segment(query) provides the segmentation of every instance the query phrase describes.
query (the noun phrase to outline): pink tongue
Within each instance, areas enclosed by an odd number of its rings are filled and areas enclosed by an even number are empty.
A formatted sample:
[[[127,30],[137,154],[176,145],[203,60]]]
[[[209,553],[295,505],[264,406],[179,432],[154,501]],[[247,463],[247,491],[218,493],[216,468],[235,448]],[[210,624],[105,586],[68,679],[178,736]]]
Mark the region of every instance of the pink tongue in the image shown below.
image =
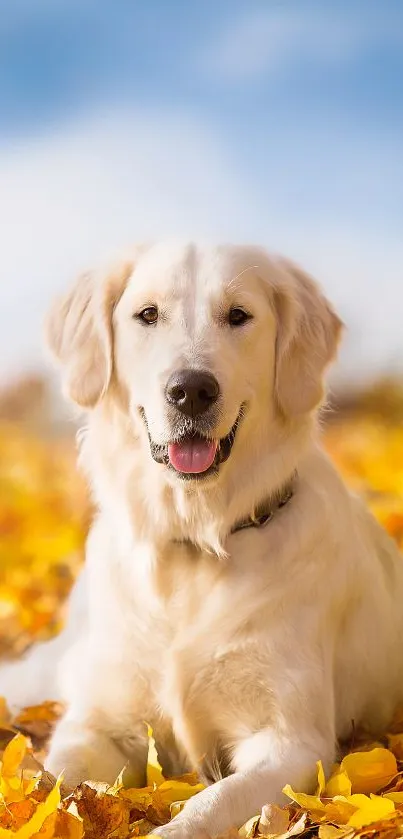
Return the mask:
[[[203,473],[213,464],[217,449],[217,442],[205,440],[198,438],[191,438],[178,443],[170,443],[168,446],[168,454],[170,463],[177,471],[188,474]]]

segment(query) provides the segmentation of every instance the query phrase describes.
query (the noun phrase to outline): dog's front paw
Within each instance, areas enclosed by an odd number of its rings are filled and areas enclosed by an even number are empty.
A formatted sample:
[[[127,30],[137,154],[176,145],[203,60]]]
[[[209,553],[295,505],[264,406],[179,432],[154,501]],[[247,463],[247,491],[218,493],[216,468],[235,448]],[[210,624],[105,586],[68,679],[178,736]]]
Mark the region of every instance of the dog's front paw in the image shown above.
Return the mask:
[[[62,720],[55,732],[44,768],[55,776],[62,774],[65,784],[70,787],[74,787],[84,781],[89,780],[113,784],[126,763],[126,758],[116,744],[106,735],[86,729],[82,731],[74,730],[73,737],[71,727],[67,728]]]
[[[64,748],[52,748],[45,762],[45,769],[56,777],[62,775],[64,783],[69,787],[74,788],[84,781],[92,779],[92,763],[91,756],[86,753],[86,750],[79,747],[68,747]]]

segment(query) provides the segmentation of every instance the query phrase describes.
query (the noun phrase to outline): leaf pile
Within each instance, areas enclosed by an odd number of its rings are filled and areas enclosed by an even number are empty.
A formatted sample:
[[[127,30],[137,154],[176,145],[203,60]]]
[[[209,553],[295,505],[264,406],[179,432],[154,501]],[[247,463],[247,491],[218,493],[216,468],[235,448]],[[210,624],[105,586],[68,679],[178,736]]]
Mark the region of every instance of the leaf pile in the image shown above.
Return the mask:
[[[61,709],[51,703],[26,709],[18,718],[11,720],[3,703],[3,723],[0,733],[4,748],[1,753],[0,784],[0,839],[82,839],[127,839],[148,834],[154,827],[165,823],[182,808],[184,802],[203,788],[195,775],[189,774],[173,781],[164,778],[159,764],[151,729],[149,729],[149,753],[147,771],[147,787],[140,789],[126,788],[123,782],[124,770],[113,786],[88,781],[71,790],[64,786],[62,777],[56,779],[44,771],[38,758],[43,752],[42,737],[38,737],[38,722],[41,733],[48,735]],[[34,731],[36,735],[32,739],[22,734],[20,728]],[[46,721],[50,724],[44,729],[42,724]]]
[[[0,487],[2,502],[0,510],[0,655],[17,655],[35,640],[42,640],[57,631],[63,620],[63,604],[82,562],[82,551],[91,511],[84,484],[76,471],[74,443],[64,439],[40,439],[12,423],[0,425]],[[12,720],[0,699],[0,839],[82,839],[129,839],[149,833],[154,826],[165,822],[180,809],[186,799],[201,788],[195,775],[169,781],[163,778],[150,731],[148,786],[141,790],[125,787],[123,774],[112,787],[87,782],[72,791],[42,770],[47,738],[62,709],[52,702],[28,709]],[[381,743],[370,743],[356,731],[351,747],[326,780],[319,763],[316,795],[306,795],[289,787],[284,788],[290,804],[282,809],[269,803],[239,831],[231,830],[226,837],[269,837],[318,836],[322,839],[351,839],[355,836],[388,839],[403,836],[403,712]],[[403,548],[403,426],[360,414],[333,424],[325,431],[324,444],[351,486],[364,496],[378,518]]]
[[[141,789],[126,787],[124,783],[124,769],[113,786],[88,781],[71,790],[63,786],[63,778],[55,779],[43,770],[41,764],[46,740],[62,709],[53,702],[27,709],[12,721],[3,702],[0,708],[2,715],[0,734],[1,755],[0,778],[0,839],[132,839],[150,834],[155,826],[166,823],[180,811],[187,800],[203,788],[194,773],[175,779],[165,779],[159,762],[151,729],[149,729],[149,749],[146,787]],[[350,839],[377,835],[384,839],[403,836],[403,735],[395,730],[387,738],[389,748],[384,744],[366,744],[358,751],[347,753],[341,763],[335,764],[330,777],[326,780],[321,762],[317,763],[318,777],[317,789],[314,795],[304,794],[286,786],[283,791],[292,803],[282,808],[269,803],[239,831],[232,829],[226,834],[226,839],[257,837],[276,837],[286,839],[299,835],[319,835],[319,839]],[[403,714],[401,710],[396,717],[395,729],[403,729]]]

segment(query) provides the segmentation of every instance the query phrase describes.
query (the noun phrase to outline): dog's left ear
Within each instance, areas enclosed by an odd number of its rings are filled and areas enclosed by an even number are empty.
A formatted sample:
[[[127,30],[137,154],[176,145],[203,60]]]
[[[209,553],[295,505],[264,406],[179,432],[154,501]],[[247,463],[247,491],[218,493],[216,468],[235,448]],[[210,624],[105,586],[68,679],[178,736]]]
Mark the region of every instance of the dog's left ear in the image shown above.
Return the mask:
[[[279,266],[284,279],[275,291],[275,302],[278,326],[276,353],[276,395],[279,406],[285,416],[294,416],[310,412],[318,406],[324,397],[324,375],[327,368],[335,357],[342,331],[343,324],[319,289],[316,283],[303,271],[287,260],[282,260]]]

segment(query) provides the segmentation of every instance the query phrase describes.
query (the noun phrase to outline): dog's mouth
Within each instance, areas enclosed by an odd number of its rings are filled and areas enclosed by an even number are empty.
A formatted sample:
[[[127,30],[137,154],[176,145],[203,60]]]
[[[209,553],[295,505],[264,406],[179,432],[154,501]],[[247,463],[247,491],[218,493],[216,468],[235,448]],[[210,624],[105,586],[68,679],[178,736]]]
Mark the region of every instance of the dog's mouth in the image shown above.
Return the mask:
[[[182,434],[172,441],[165,444],[158,444],[153,441],[150,434],[144,410],[140,408],[140,413],[146,426],[149,439],[151,455],[156,462],[161,463],[173,470],[180,477],[186,480],[195,480],[203,478],[218,472],[220,465],[226,461],[230,456],[238,428],[243,415],[244,406],[242,406],[236,420],[228,434],[219,440],[203,435],[195,430],[188,433]]]

